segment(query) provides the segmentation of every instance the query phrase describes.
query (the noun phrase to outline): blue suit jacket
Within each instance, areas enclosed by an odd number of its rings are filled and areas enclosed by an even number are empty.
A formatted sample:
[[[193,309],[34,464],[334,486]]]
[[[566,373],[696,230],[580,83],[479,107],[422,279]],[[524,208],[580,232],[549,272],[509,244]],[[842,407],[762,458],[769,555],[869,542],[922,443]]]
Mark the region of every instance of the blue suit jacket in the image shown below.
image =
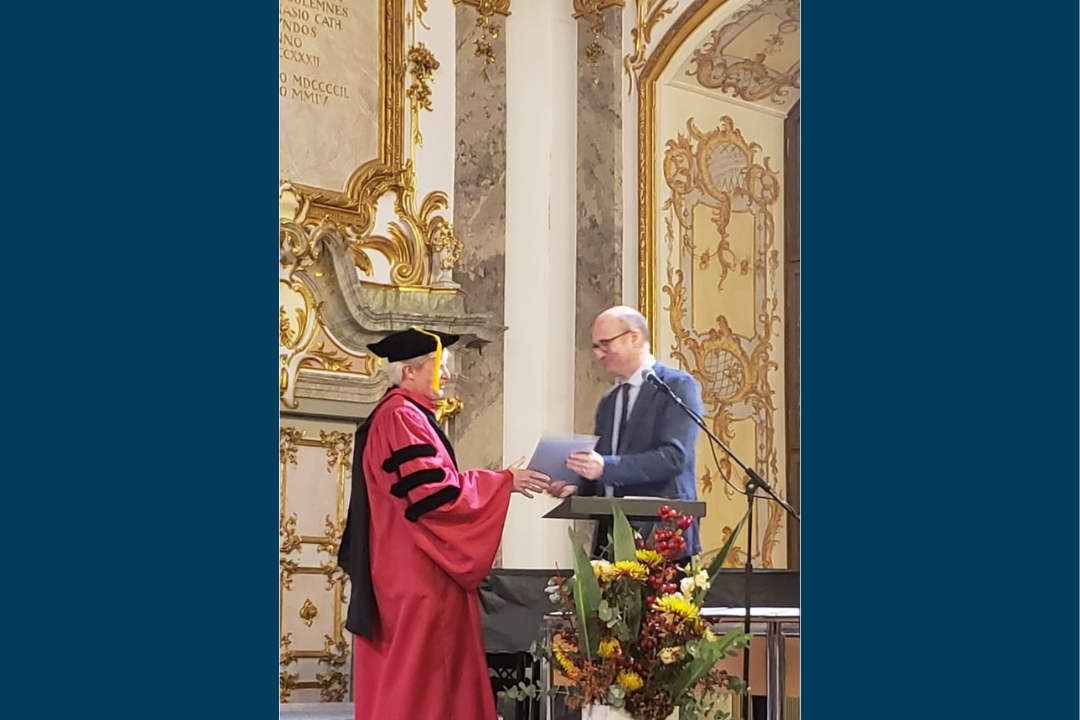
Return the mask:
[[[614,423],[615,391],[610,391],[603,396],[596,410],[595,434],[600,436],[595,450],[604,458],[605,468],[598,482],[581,481],[580,492],[585,495],[604,495],[606,486],[613,487],[615,496],[642,495],[696,501],[695,449],[700,430],[696,423],[668,396],[649,382],[644,382],[628,419],[627,437],[623,441],[623,454],[615,455],[611,444]],[[665,366],[657,362],[653,368],[658,378],[668,385],[690,409],[701,416],[703,409],[700,387],[691,375],[683,371]],[[701,553],[699,520],[694,522],[683,534],[686,541],[686,556]],[[607,541],[610,523],[600,522],[594,544],[594,556]],[[647,540],[652,531],[651,525],[635,523]]]

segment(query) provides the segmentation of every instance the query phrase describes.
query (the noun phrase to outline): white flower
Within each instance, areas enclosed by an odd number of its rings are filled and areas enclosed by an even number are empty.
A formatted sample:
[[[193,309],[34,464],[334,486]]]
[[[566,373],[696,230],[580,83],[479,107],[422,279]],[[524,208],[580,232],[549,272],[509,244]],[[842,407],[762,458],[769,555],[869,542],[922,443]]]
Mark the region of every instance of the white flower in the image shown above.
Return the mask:
[[[710,584],[707,571],[703,569],[699,571],[696,575],[683,578],[680,584],[680,588],[683,594],[689,596],[693,594],[695,590],[700,589],[706,592],[709,588]]]

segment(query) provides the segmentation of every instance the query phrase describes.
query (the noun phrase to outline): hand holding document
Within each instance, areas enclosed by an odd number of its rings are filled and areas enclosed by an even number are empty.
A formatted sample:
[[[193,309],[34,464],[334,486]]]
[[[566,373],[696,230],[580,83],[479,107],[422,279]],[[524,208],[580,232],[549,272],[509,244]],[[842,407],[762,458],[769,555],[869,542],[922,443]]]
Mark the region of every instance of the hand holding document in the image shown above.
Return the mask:
[[[547,475],[552,480],[552,490],[557,491],[559,497],[567,497],[580,483],[580,478],[567,467],[567,461],[571,453],[580,452],[590,452],[594,449],[599,438],[593,435],[546,435],[541,438],[527,468]]]

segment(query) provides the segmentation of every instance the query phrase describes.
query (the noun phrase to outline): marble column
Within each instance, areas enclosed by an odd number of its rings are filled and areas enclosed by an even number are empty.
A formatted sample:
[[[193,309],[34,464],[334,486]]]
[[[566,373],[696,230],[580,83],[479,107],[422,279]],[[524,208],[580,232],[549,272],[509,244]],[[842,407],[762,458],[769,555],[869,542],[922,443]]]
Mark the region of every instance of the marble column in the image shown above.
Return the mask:
[[[474,6],[456,4],[456,133],[453,225],[456,236],[464,245],[453,274],[465,294],[466,312],[490,315],[500,325],[504,318],[505,240],[506,108],[505,33],[500,32],[498,39],[487,38],[498,61],[488,64],[474,54],[477,39],[482,35],[476,23],[479,14]],[[458,349],[456,393],[464,402],[464,408],[454,420],[455,447],[460,468],[503,468],[503,424],[504,342],[501,338],[478,349]],[[492,21],[504,25],[504,17],[495,14]]]
[[[600,397],[613,382],[595,359],[591,349],[591,327],[596,315],[611,306],[624,303],[634,305],[636,298],[622,298],[623,231],[622,182],[622,40],[622,7],[610,7],[600,12],[601,25],[597,28],[586,18],[578,19],[577,158],[577,251],[576,282],[574,427],[576,432],[591,433],[594,428],[595,408]]]

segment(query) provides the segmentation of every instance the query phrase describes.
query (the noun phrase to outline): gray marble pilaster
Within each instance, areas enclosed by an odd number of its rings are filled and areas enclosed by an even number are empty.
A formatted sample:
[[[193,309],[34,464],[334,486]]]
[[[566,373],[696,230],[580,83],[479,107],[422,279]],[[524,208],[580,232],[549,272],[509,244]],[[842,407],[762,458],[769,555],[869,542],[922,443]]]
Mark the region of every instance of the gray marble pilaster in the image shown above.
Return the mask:
[[[622,76],[623,70],[621,52],[622,8],[612,7],[601,12],[603,23],[599,36],[595,36],[586,18],[578,20],[577,157],[577,227],[574,426],[576,432],[593,432],[596,403],[612,381],[595,359],[591,350],[591,327],[596,315],[611,306],[622,303],[623,224],[622,219]],[[594,43],[601,49],[600,53],[587,53],[587,48]],[[589,61],[588,54],[596,58],[595,64]]]
[[[491,20],[501,26],[498,39],[487,38],[498,61],[486,64],[487,80],[482,75],[485,63],[473,53],[482,31],[476,24],[479,14],[474,6],[456,4],[456,147],[453,226],[463,248],[453,276],[464,292],[466,312],[490,315],[500,326],[504,321],[506,128],[505,19],[495,14]],[[452,393],[463,399],[465,407],[453,421],[452,432],[460,468],[502,468],[504,344],[501,336],[478,350],[458,348],[457,376]]]

